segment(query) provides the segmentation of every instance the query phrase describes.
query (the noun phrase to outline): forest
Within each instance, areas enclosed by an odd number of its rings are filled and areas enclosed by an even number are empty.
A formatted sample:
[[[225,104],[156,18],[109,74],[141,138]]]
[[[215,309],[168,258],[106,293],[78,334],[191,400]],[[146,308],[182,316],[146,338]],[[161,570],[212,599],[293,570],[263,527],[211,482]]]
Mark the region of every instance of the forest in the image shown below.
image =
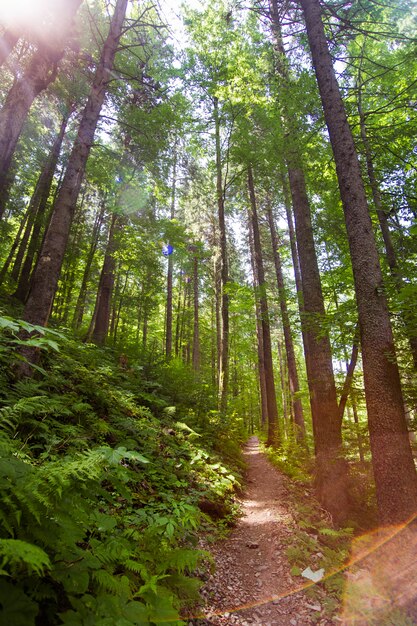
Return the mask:
[[[417,11],[413,0],[186,0],[0,0],[0,626],[293,625],[411,626],[417,623],[416,517],[417,513]]]

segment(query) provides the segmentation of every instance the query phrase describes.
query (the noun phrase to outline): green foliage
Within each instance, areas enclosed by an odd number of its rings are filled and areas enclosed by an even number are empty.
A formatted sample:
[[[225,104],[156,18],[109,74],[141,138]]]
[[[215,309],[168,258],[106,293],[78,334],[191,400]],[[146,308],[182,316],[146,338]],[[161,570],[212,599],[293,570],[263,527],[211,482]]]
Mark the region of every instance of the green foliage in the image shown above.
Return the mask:
[[[207,445],[204,431],[196,432],[194,423],[178,422],[171,398],[160,399],[150,388],[159,389],[161,384],[138,378],[139,366],[128,372],[121,370],[110,351],[65,340],[57,335],[58,355],[54,349],[45,355],[42,372],[37,378],[14,381],[12,369],[6,370],[9,387],[1,386],[0,429],[0,575],[1,624],[11,623],[23,626],[65,624],[71,626],[170,624],[174,626],[184,623],[180,617],[181,606],[197,602],[200,582],[194,575],[208,560],[207,554],[195,548],[199,526],[212,527],[212,521],[199,508],[201,500],[229,502],[231,511],[234,488],[238,485],[236,475],[224,466],[214,450]],[[2,317],[2,357],[6,363],[15,349],[14,339],[21,328],[20,322]]]

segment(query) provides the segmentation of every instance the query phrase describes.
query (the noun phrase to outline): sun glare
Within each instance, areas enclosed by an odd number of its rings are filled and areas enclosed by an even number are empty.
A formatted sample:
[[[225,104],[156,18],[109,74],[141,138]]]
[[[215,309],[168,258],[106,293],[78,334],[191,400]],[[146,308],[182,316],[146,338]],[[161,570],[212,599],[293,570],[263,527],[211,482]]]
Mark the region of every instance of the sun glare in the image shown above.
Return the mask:
[[[69,0],[0,0],[0,26],[14,32],[18,35],[23,35],[30,40],[38,40],[51,43],[60,42],[65,35],[71,21],[72,5]]]
[[[25,29],[34,24],[42,13],[43,5],[45,4],[44,0],[0,0],[0,23],[10,29]]]

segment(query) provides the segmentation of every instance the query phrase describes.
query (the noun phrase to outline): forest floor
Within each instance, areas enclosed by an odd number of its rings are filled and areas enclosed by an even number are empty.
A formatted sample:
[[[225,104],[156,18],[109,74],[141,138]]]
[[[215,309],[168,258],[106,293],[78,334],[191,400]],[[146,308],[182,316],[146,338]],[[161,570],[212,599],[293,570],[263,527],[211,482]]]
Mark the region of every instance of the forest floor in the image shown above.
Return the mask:
[[[203,547],[212,553],[216,568],[201,591],[206,602],[202,617],[189,624],[224,626],[240,625],[279,626],[410,626],[417,624],[417,530],[415,524],[386,528],[357,537],[352,545],[350,563],[345,569],[345,588],[341,605],[330,619],[325,612],[327,593],[322,585],[314,585],[314,595],[307,590],[313,583],[300,577],[291,575],[291,567],[286,556],[286,550],[296,527],[295,516],[286,486],[288,479],[272,466],[261,451],[256,437],[252,437],[243,451],[247,465],[246,486],[241,501],[242,516],[228,537]],[[316,571],[313,561],[311,568]]]
[[[205,620],[199,620],[197,624],[229,625],[237,624],[242,626],[256,624],[264,626],[307,626],[311,624],[330,626],[341,623],[322,617],[322,607],[319,601],[309,598],[305,593],[301,579],[290,574],[290,566],[285,554],[288,538],[292,534],[295,522],[292,513],[284,476],[272,466],[260,450],[258,439],[252,436],[243,453],[247,464],[246,487],[241,502],[242,515],[233,531],[227,538],[217,542],[214,546],[203,546],[213,554],[216,569],[203,588],[203,595],[206,599]]]

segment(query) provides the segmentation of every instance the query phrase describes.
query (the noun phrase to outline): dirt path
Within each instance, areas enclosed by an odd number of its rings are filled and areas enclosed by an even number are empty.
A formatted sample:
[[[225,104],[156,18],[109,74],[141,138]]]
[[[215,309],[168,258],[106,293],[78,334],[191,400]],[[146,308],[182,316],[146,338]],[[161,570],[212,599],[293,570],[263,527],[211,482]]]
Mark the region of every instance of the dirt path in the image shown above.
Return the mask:
[[[243,516],[229,537],[210,548],[216,563],[216,570],[203,589],[203,594],[207,600],[204,623],[216,625],[238,624],[242,626],[256,624],[264,626],[307,626],[311,624],[330,626],[335,623],[321,617],[321,605],[307,597],[300,589],[300,578],[292,577],[285,553],[285,540],[292,532],[294,522],[287,503],[288,499],[283,477],[260,452],[257,438],[252,436],[245,450],[245,459],[248,465],[247,486],[242,503]]]

